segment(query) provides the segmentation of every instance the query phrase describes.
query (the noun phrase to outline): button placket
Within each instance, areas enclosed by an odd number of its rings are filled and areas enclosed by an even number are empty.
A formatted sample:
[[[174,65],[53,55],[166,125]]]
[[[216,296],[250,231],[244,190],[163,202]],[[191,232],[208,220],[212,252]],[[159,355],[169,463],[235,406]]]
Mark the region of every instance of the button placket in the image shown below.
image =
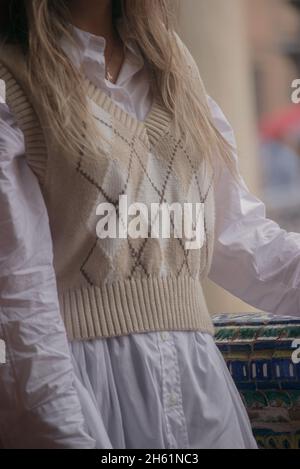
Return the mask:
[[[172,334],[167,332],[162,332],[160,335],[159,346],[161,355],[162,371],[163,402],[168,432],[168,436],[170,447],[174,448],[178,447],[183,448],[188,447],[188,437],[182,401],[182,396],[179,370],[177,352]]]
[[[170,338],[170,334],[168,332],[163,331],[163,333],[162,331],[160,335],[161,335],[162,342],[163,341],[168,341]]]

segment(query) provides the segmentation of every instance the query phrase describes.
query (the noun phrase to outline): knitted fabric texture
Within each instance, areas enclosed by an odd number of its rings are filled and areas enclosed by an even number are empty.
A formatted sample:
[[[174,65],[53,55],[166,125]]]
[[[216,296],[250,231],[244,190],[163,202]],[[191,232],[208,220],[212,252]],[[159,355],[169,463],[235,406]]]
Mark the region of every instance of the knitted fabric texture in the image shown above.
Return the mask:
[[[40,104],[34,92],[30,89],[25,60],[17,47],[5,45],[0,48],[0,78],[6,83],[6,100],[25,136],[27,162],[39,180],[48,213],[53,242],[54,262],[61,313],[70,340],[83,340],[165,330],[197,330],[213,334],[214,330],[202,290],[201,280],[207,276],[211,263],[214,240],[214,192],[212,171],[204,171],[204,164],[199,155],[183,144],[182,135],[177,135],[172,117],[156,97],[150,113],[144,122],[140,122],[120,108],[102,91],[85,79],[85,87],[89,106],[99,130],[98,154],[93,158],[85,155],[83,151],[73,154],[57,144],[47,121],[47,114]],[[150,236],[138,239],[130,238],[98,239],[96,228],[99,218],[96,213],[97,206],[103,202],[114,206],[119,220],[120,213],[119,196],[128,196],[128,204],[143,203],[150,209],[151,204],[204,203],[205,242],[200,250],[186,250],[186,238],[156,239]]]

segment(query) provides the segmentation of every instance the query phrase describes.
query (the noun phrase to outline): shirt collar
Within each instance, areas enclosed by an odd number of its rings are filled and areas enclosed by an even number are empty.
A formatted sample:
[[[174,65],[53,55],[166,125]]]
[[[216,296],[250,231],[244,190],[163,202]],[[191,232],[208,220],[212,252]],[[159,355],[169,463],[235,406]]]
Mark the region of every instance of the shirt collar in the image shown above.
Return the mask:
[[[61,45],[64,51],[71,60],[74,65],[78,68],[90,79],[105,80],[105,55],[106,41],[104,37],[95,35],[91,33],[82,30],[72,25],[71,30],[73,42],[69,37],[65,36],[61,38]],[[121,86],[142,69],[144,65],[144,59],[140,50],[136,42],[132,40],[127,40],[125,29],[122,19],[118,19],[116,24],[119,34],[125,45],[125,61],[118,79],[117,86]],[[106,81],[107,86],[113,85]]]

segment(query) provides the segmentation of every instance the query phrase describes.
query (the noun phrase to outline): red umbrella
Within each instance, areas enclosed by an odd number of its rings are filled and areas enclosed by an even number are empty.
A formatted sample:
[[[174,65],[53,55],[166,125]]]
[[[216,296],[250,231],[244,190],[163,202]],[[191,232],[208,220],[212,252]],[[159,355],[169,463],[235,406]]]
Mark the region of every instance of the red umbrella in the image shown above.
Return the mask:
[[[289,135],[298,132],[300,136],[300,105],[294,104],[274,114],[263,119],[260,124],[260,131],[261,135],[264,140],[281,140]]]

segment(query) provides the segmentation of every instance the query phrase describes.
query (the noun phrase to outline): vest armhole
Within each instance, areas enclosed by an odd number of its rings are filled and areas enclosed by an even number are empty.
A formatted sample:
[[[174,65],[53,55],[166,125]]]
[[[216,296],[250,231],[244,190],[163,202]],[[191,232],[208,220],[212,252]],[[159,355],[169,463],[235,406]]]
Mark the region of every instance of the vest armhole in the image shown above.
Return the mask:
[[[26,159],[29,166],[37,177],[42,187],[44,185],[47,163],[47,147],[43,130],[41,124],[32,104],[29,101],[25,92],[7,68],[0,63],[0,80],[4,81],[6,89],[6,103],[11,111],[14,115],[18,126],[24,135]]]

